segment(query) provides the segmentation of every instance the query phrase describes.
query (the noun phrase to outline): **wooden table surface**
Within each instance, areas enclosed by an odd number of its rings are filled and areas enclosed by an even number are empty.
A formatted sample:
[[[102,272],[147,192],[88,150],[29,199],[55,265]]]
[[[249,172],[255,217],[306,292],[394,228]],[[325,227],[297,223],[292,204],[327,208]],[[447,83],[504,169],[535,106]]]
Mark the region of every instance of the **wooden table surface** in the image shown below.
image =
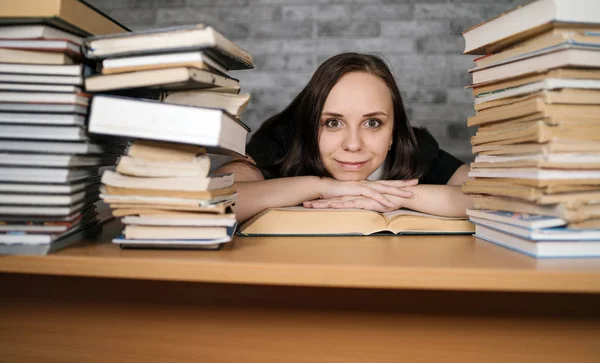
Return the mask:
[[[600,259],[535,259],[469,236],[388,236],[366,237],[253,237],[239,238],[220,251],[134,250],[123,250],[110,242],[110,238],[118,234],[121,228],[117,221],[106,225],[104,232],[94,240],[85,241],[48,256],[0,256],[0,272],[90,277],[124,278],[150,280],[269,285],[328,287],[474,291],[600,293]]]

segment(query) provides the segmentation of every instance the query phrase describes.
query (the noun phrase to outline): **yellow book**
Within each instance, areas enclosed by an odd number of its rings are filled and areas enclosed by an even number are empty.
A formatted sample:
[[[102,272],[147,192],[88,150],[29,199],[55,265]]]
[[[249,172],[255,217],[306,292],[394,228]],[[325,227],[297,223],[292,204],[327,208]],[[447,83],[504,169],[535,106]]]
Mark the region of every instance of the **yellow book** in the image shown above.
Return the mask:
[[[292,235],[296,236],[325,235],[369,235],[382,233],[387,234],[469,234],[474,232],[473,225],[465,218],[453,218],[443,217],[401,209],[396,211],[384,213],[357,209],[315,209],[298,207],[268,209],[257,215],[246,222],[240,227],[239,233],[244,236]]]

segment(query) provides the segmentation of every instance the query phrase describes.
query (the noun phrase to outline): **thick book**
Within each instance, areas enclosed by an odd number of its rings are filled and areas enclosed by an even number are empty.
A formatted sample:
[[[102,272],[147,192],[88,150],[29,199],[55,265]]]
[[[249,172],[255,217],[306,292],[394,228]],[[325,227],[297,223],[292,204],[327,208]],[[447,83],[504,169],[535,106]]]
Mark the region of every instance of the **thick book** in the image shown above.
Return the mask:
[[[76,168],[51,168],[33,167],[29,168],[25,167],[8,167],[0,166],[0,181],[5,182],[59,183],[67,183],[89,178],[98,175],[98,167]]]
[[[178,213],[185,212],[196,213],[219,214],[223,214],[228,212],[234,202],[227,201],[204,206],[191,206],[193,207],[177,205],[154,205],[115,203],[117,204],[111,204],[112,212],[113,216],[118,217],[133,215],[146,215],[155,214]]]
[[[87,141],[88,139],[85,129],[79,126],[49,126],[27,125],[10,125],[0,124],[0,134],[2,138],[9,139],[42,140],[71,141]]]
[[[195,68],[225,73],[229,71],[205,53],[201,51],[194,51],[192,52],[181,52],[146,55],[106,59],[102,61],[102,74],[109,74],[120,73],[144,70],[155,69],[183,67]]]
[[[40,51],[62,53],[77,58],[81,58],[80,45],[76,43],[66,40],[18,40],[14,39],[6,40],[0,39],[0,47],[21,50]]]
[[[438,216],[406,210],[401,210],[385,213],[364,210],[316,209],[297,207],[289,207],[285,208],[275,208],[265,210],[241,225],[238,233],[243,236],[268,236],[287,235],[291,236],[338,235],[359,236],[377,234],[469,234],[473,233],[473,225],[465,218],[451,218]]]
[[[474,146],[472,150],[474,154],[487,155],[507,155],[530,154],[541,153],[546,154],[573,153],[600,153],[600,142],[596,141],[577,140],[575,141],[554,140],[544,144],[532,143],[527,143],[512,145],[491,145],[485,144]]]
[[[230,70],[246,69],[253,68],[253,58],[248,52],[228,39],[211,27],[201,24],[197,25],[155,29],[137,32],[93,37],[85,39],[83,43],[83,49],[87,58],[94,59],[99,59],[140,54],[149,54],[191,50],[202,50]]]
[[[135,140],[127,151],[127,155],[134,158],[138,158],[150,161],[161,162],[172,162],[176,163],[183,162],[193,162],[197,157],[206,153],[206,149],[203,147],[194,145],[173,143],[145,140]]]
[[[0,2],[0,14],[2,14],[2,18],[0,18],[0,24],[6,25],[17,24],[47,24],[74,34],[80,36],[84,36],[115,33],[130,31],[129,29],[91,5],[87,1],[75,0],[21,0],[17,1],[6,1]]]
[[[471,218],[483,219],[520,227],[530,229],[541,229],[565,226],[567,222],[559,218],[532,214],[517,213],[504,211],[482,210],[477,210],[467,209],[467,215]]]
[[[239,92],[240,86],[237,80],[226,76],[200,69],[188,67],[179,67],[175,68],[157,69],[115,74],[96,75],[85,78],[85,83],[86,91],[91,92],[98,92],[142,88],[151,88],[163,90],[201,89],[222,88],[230,89],[235,93]]]
[[[218,189],[214,189],[201,191],[192,191],[170,190],[134,188],[129,188],[115,187],[104,185],[103,189],[106,195],[129,196],[148,197],[159,197],[180,198],[184,198],[206,200],[214,200],[218,198],[232,195],[237,192],[235,185],[230,186]]]
[[[235,230],[235,226],[227,228],[225,237],[194,239],[171,239],[173,238],[161,239],[154,238],[150,239],[128,239],[123,236],[113,239],[113,243],[117,244],[122,248],[161,249],[179,249],[202,250],[218,250],[225,244],[232,241],[233,234]]]
[[[165,193],[178,191],[179,192],[199,192],[215,190],[230,187],[234,185],[234,175],[230,173],[201,178],[197,177],[134,177],[123,175],[113,171],[105,170],[102,176],[102,183],[107,186],[118,188],[131,189],[146,189],[157,190]]]
[[[600,68],[600,50],[596,49],[592,50],[586,49],[574,49],[568,48],[566,49],[512,62],[478,70],[471,70],[473,84],[478,84],[486,82],[497,81],[537,72],[544,72],[553,68],[568,67],[595,68]]]
[[[59,93],[37,92],[8,92],[0,91],[0,103],[17,103],[40,104],[67,104],[88,105],[91,95],[84,93]]]
[[[545,52],[550,52],[566,46],[578,46],[582,47],[591,46],[600,46],[600,24],[595,28],[557,28],[541,34],[503,51],[474,59],[477,67],[485,67],[529,57]]]
[[[75,86],[83,85],[83,78],[81,75],[77,76],[49,75],[39,75],[37,74],[33,75],[21,74],[0,74],[0,82],[11,83],[38,84],[61,85],[77,85]]]
[[[119,155],[96,155],[92,156],[88,155],[49,154],[6,153],[0,152],[0,165],[29,166],[52,167],[74,167],[97,166],[113,166],[116,162]]]
[[[499,107],[482,110],[477,112],[476,116],[470,116],[467,121],[468,126],[481,125],[501,121],[526,117],[531,120],[547,118],[575,117],[582,120],[597,120],[597,116],[600,111],[600,104],[582,104],[546,103],[547,99],[543,97],[530,97],[525,99]]]
[[[81,76],[83,72],[84,67],[82,64],[64,65],[28,64],[0,63],[0,73],[17,74],[53,75],[60,76]]]
[[[215,148],[243,155],[245,154],[246,137],[250,129],[240,121],[222,110],[169,104],[151,101],[100,95],[95,95],[90,108],[88,130],[92,133],[125,137],[191,144]]]
[[[600,241],[596,240],[588,241],[532,241],[528,239],[508,234],[485,226],[477,225],[475,236],[481,239],[530,256],[538,258],[561,258],[584,257],[600,257]]]
[[[194,208],[199,207],[205,207],[216,204],[221,203],[235,202],[237,198],[237,194],[232,194],[216,197],[212,199],[202,199],[182,198],[163,196],[120,195],[108,194],[104,187],[100,187],[101,192],[100,196],[106,204],[128,204],[145,205],[153,208],[160,205],[165,206],[173,206],[190,207]]]
[[[224,238],[228,236],[228,228],[223,226],[205,226],[201,227],[179,226],[161,226],[139,225],[129,224],[125,226],[123,233],[126,239],[156,239],[167,240],[171,239],[178,240],[184,240],[211,239]]]
[[[484,82],[480,84],[472,84],[466,88],[472,88],[474,97],[484,94],[489,94],[496,91],[504,90],[526,85],[532,83],[543,81],[547,79],[575,79],[600,80],[600,69],[563,68],[558,68],[543,72],[508,78],[504,80],[488,82]]]
[[[584,125],[567,127],[555,126],[550,126],[541,121],[538,121],[530,124],[518,125],[510,129],[490,131],[478,131],[471,139],[471,145],[490,144],[503,145],[524,143],[528,142],[543,143],[553,140],[589,140],[600,141],[600,127],[596,127]]]
[[[492,109],[497,112],[503,107],[508,107],[516,103],[536,98],[548,104],[588,105],[600,105],[600,90],[592,88],[587,89],[581,88],[563,88],[555,90],[540,90],[536,92],[522,95],[516,95],[512,97],[506,97],[495,100],[490,100],[486,102],[476,102],[474,107],[478,114],[482,111]]]
[[[474,168],[469,173],[469,177],[502,178],[514,178],[540,180],[589,180],[591,185],[593,179],[597,183],[600,179],[600,170],[595,169],[591,170],[559,170],[549,169],[527,168]]]
[[[31,141],[19,140],[4,140],[0,139],[0,151],[21,152],[43,153],[68,154],[102,154],[106,153],[115,154],[120,154],[124,152],[125,147],[121,145],[114,145],[86,142]]]
[[[488,93],[478,95],[475,100],[475,104],[478,105],[486,102],[521,96],[532,94],[542,91],[558,90],[568,88],[595,90],[600,90],[600,80],[580,79],[567,79],[551,78],[540,81],[520,86],[495,91]],[[600,103],[597,97],[596,99],[596,103]],[[580,103],[577,99],[575,103]]]
[[[126,225],[139,225],[162,226],[196,227],[209,227],[213,226],[228,227],[232,227],[236,225],[236,219],[235,214],[229,213],[220,215],[216,214],[193,213],[177,212],[173,212],[173,214],[153,214],[133,216],[126,216],[120,221]]]
[[[489,20],[474,26],[462,33],[465,41],[464,54],[488,54],[497,52],[555,27],[568,26],[572,27],[579,25],[583,27],[598,24],[598,15],[600,11],[600,4],[595,0],[538,0],[523,6],[518,7]]]
[[[193,178],[191,177],[203,178],[207,178],[210,168],[210,160],[208,155],[200,155],[191,161],[181,162],[176,162],[170,161],[164,162],[147,160],[142,158],[127,156],[122,156],[120,159],[116,169],[117,172],[123,175],[142,177],[163,178],[173,178],[182,177]]]
[[[547,154],[539,153],[537,154],[529,154],[509,156],[485,155],[480,155],[476,156],[474,161],[470,164],[472,168],[506,168],[515,167],[520,168],[524,167],[526,168],[571,169],[600,169],[600,153],[577,153]]]
[[[68,55],[62,52],[54,52],[30,50],[6,49],[0,49],[0,61],[4,63],[21,63],[28,64],[32,63],[54,65],[68,65],[73,64],[73,59]]]
[[[503,223],[482,218],[470,217],[471,222],[475,224],[498,230],[511,235],[534,241],[585,241],[594,240],[600,242],[600,230],[592,229],[578,229],[574,230],[564,226],[560,226],[548,228],[530,228]]]
[[[22,25],[12,25],[0,27],[0,39],[44,39],[67,40],[77,44],[81,44],[83,38],[73,34],[48,25],[40,24],[26,24]]]
[[[494,196],[520,199],[539,204],[576,203],[584,203],[590,200],[600,200],[600,185],[596,184],[580,185],[562,184],[564,185],[554,185],[546,187],[537,187],[528,185],[524,185],[516,182],[490,180],[489,178],[478,178],[466,181],[462,186],[463,192],[467,194],[489,195]]]
[[[51,125],[74,126],[84,126],[85,122],[85,116],[74,114],[55,114],[33,113],[0,112],[0,124],[12,124],[35,125]],[[3,87],[0,84],[0,89]]]
[[[177,91],[168,93],[163,99],[162,101],[167,103],[203,107],[223,109],[232,115],[238,117],[248,104],[250,99],[250,94],[246,93],[240,94],[235,94],[216,92],[210,92],[191,90],[193,91]]]
[[[596,201],[591,201],[586,203],[576,202],[572,203],[568,202],[562,203],[543,205],[514,198],[480,195],[472,195],[473,205],[474,209],[501,210],[519,213],[534,214],[556,217],[560,218],[568,222],[579,222],[591,219],[596,219],[600,218],[600,204]]]

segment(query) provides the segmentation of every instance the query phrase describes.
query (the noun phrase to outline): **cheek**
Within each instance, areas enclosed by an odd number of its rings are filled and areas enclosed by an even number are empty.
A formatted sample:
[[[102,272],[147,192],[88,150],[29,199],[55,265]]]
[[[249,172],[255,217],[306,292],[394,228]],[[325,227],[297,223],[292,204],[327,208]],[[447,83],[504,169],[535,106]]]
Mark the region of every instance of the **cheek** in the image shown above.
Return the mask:
[[[378,155],[385,157],[389,149],[390,141],[391,137],[391,133],[386,133],[380,132],[382,133],[374,133],[369,137],[365,140],[365,144],[367,144],[369,149],[373,154]]]
[[[323,155],[327,155],[333,152],[338,149],[341,144],[340,137],[336,133],[326,132],[322,132],[319,136],[319,141],[318,139],[320,154]]]

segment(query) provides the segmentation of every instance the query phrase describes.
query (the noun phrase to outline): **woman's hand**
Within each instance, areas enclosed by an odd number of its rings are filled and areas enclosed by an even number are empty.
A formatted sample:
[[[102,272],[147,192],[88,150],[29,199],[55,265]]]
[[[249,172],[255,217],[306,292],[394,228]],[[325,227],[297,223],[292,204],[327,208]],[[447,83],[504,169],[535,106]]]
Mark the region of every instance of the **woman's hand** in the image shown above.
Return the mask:
[[[320,199],[305,202],[304,207],[321,208],[355,208],[368,209],[382,211],[387,211],[402,208],[399,205],[403,198],[410,198],[412,193],[401,188],[418,185],[418,180],[390,180],[370,181],[366,180],[360,181],[340,181],[332,179],[326,179],[324,185],[323,190],[320,194]]]

